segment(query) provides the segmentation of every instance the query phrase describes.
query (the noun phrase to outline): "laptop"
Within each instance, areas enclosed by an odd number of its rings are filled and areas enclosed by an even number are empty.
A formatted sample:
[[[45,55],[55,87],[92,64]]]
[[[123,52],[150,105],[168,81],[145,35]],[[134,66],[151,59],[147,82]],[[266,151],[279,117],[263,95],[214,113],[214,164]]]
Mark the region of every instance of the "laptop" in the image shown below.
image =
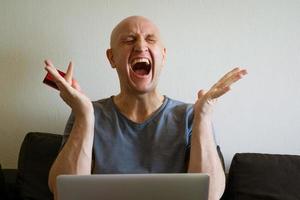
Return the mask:
[[[83,199],[92,200],[208,200],[209,177],[207,174],[193,173],[184,173],[180,174],[125,174],[103,175],[61,175],[57,177],[57,188],[58,200],[85,200]]]

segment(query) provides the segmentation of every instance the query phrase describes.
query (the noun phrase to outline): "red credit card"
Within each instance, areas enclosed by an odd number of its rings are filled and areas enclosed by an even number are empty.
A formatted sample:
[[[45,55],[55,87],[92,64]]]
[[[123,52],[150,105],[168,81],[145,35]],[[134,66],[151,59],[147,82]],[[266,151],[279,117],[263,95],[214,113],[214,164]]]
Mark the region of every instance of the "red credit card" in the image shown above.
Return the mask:
[[[43,81],[43,83],[58,90],[59,90],[59,89],[56,84],[53,80],[53,79],[52,75],[48,72]],[[59,70],[57,70],[62,77],[66,76],[65,75],[65,73]]]

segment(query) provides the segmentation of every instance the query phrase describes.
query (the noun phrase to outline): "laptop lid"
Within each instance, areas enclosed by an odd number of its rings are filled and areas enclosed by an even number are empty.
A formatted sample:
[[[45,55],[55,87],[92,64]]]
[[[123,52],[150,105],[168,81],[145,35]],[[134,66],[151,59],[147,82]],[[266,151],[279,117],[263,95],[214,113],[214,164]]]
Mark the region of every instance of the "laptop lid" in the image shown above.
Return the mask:
[[[209,177],[207,174],[191,173],[185,173],[183,174],[125,174],[103,175],[61,175],[57,177],[57,184],[58,200],[80,200],[84,199],[93,200],[208,200],[208,195]]]

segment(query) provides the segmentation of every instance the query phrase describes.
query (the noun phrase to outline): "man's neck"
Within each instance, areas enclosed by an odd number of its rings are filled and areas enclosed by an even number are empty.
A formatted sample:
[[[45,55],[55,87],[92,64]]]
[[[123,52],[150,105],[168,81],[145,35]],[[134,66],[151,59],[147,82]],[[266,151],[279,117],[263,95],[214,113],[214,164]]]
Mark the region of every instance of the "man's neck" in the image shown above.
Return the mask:
[[[118,107],[119,111],[129,119],[137,123],[141,123],[147,120],[162,104],[164,100],[164,96],[163,96],[159,94],[155,91],[148,93],[139,95],[133,94],[125,94],[121,92],[121,93],[113,98],[115,105]]]

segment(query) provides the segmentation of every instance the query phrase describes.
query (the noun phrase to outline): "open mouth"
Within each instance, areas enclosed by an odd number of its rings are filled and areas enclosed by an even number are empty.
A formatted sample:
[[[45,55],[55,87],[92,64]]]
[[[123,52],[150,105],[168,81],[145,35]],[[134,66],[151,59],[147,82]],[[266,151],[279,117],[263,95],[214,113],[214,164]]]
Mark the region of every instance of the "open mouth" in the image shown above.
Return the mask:
[[[138,59],[134,59],[131,63],[131,68],[135,74],[139,75],[140,76],[146,76],[150,73],[151,69],[151,63],[149,59],[145,58],[136,58]]]

